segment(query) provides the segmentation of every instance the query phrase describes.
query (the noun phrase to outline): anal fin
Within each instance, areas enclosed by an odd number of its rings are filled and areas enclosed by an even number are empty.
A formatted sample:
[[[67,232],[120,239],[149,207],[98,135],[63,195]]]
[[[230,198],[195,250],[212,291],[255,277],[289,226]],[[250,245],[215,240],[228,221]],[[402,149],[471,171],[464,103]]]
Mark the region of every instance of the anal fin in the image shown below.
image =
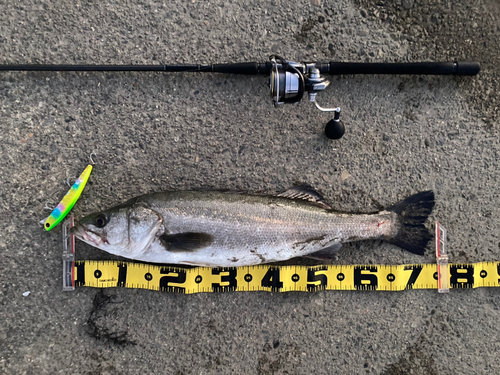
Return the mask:
[[[334,261],[338,260],[338,255],[337,257],[336,252],[341,249],[342,244],[341,243],[337,243],[335,244],[330,246],[322,249],[313,253],[303,256],[305,258],[321,261]]]

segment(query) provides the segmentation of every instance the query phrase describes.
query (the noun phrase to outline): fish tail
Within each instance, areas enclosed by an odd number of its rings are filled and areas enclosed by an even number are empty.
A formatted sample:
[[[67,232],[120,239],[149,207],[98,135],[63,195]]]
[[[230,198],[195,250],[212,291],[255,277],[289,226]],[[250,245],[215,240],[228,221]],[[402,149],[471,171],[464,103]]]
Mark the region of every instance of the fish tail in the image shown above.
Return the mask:
[[[396,245],[412,253],[423,255],[426,247],[432,238],[431,234],[424,224],[428,217],[431,213],[435,204],[433,191],[424,191],[411,196],[407,198],[386,210],[397,214],[397,221],[398,231],[394,237],[387,239],[387,241]]]

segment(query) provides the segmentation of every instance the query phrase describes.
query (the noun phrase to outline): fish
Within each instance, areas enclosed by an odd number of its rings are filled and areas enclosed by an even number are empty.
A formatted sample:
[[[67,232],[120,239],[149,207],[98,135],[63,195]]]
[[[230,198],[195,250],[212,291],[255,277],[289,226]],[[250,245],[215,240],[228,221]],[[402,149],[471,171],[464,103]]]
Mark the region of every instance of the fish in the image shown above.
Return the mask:
[[[433,191],[424,191],[413,195],[386,209],[372,214],[347,213],[334,211],[321,194],[308,185],[300,185],[276,195],[266,195],[226,191],[166,191],[140,196],[104,211],[91,214],[78,221],[71,231],[77,238],[106,252],[126,258],[145,262],[210,267],[238,267],[283,261],[297,257],[310,257],[324,259],[326,255],[334,253],[346,242],[378,239],[384,240],[412,253],[422,255],[432,236],[425,223],[435,204]]]

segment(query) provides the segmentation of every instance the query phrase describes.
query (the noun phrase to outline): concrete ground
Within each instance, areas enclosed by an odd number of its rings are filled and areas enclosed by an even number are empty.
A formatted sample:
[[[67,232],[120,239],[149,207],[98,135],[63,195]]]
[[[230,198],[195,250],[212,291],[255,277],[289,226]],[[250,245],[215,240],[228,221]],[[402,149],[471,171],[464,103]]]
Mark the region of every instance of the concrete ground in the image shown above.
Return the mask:
[[[500,261],[499,119],[500,45],[500,4],[496,1],[409,0],[195,1],[10,1],[0,0],[0,63],[109,64],[214,63],[267,60],[269,54],[278,53],[294,61],[432,61],[479,60],[483,69],[478,77],[350,76],[332,77],[332,85],[317,97],[321,106],[340,106],[347,131],[340,141],[329,141],[322,132],[331,115],[319,112],[308,101],[275,109],[270,102],[267,77],[208,74],[0,72],[0,255],[0,374],[120,374],[153,373],[180,374],[486,374],[499,373],[499,289],[455,290],[444,296],[432,290],[399,292],[244,293],[177,295],[142,290],[78,288],[75,292],[62,292],[61,233],[43,231],[38,223],[68,190],[65,179],[74,179],[88,163],[90,153],[97,153],[95,170],[74,212],[77,217],[152,191],[206,187],[252,190],[281,191],[299,182],[314,185],[337,208],[344,210],[373,210],[379,204],[386,206],[421,190],[434,189],[437,202],[433,216],[448,229],[451,262]],[[383,242],[344,245],[338,259],[343,264],[399,264],[436,261],[432,250],[422,258]],[[79,259],[113,259],[79,242],[77,246]]]

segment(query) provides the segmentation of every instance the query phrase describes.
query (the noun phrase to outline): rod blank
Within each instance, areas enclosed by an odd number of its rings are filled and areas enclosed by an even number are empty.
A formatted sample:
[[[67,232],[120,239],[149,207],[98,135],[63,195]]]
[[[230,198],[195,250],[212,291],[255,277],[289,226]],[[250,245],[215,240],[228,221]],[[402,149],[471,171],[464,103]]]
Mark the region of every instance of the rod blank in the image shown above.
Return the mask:
[[[36,65],[32,64],[10,65],[0,65],[0,71],[70,71],[74,72],[91,71],[113,71],[118,72],[133,71],[137,72],[141,71],[182,72],[209,72],[235,74],[269,74],[272,68],[272,63],[245,62],[238,63],[207,65],[194,64],[190,65]],[[329,63],[315,63],[321,73],[333,75],[366,74],[383,74],[400,75],[404,74],[421,75],[455,75],[470,76],[478,74],[480,70],[479,62],[430,62],[408,63],[361,63],[339,62],[331,62]]]
[[[240,74],[269,74],[272,64],[269,62],[264,63],[250,62],[242,63],[206,65],[195,64],[189,65],[42,65],[31,64],[11,65],[0,65],[0,71],[70,71],[74,72],[95,71],[107,72],[112,71],[118,72],[133,71],[143,71],[182,72],[210,72]]]

